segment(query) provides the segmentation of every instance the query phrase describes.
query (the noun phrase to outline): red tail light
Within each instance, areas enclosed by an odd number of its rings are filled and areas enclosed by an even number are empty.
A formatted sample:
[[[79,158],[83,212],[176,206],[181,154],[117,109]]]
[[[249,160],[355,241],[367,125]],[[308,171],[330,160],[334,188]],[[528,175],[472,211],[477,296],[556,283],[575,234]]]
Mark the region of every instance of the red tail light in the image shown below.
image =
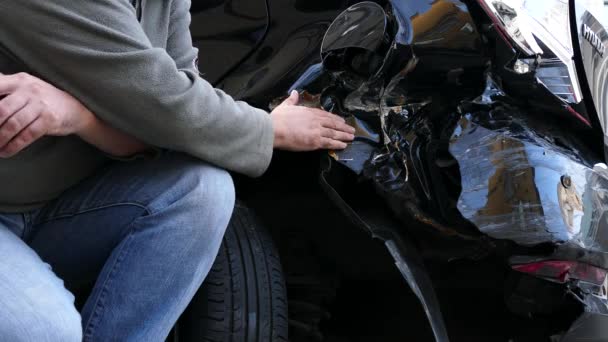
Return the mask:
[[[550,260],[527,264],[514,265],[512,268],[517,271],[533,275],[538,277],[551,279],[559,282],[564,283],[571,279],[575,279],[584,281],[599,285],[603,284],[606,278],[607,272],[606,270],[586,264],[572,261],[562,261]]]

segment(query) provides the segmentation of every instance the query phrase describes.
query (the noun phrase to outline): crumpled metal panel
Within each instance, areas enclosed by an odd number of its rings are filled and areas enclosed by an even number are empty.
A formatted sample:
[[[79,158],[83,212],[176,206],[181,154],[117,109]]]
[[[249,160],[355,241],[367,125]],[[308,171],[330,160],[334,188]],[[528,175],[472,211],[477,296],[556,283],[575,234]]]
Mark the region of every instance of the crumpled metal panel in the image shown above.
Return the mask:
[[[464,113],[455,129],[450,142],[450,152],[459,163],[462,181],[462,192],[458,201],[458,208],[464,217],[476,225],[480,231],[494,238],[510,240],[524,246],[531,246],[543,243],[561,244],[567,242],[588,250],[608,252],[608,170],[605,164],[588,165],[573,151],[559,146],[548,138],[541,136],[529,126],[521,110],[501,100],[502,95],[490,80],[487,91],[475,101],[475,111]]]
[[[357,129],[355,141],[345,150],[329,152],[332,158],[357,174],[361,182],[368,182],[409,232],[439,235],[460,242],[459,251],[451,251],[449,258],[473,258],[493,253],[504,255],[513,264],[524,264],[540,260],[569,260],[605,268],[608,264],[608,166],[592,162],[598,158],[587,158],[589,150],[572,142],[567,133],[535,118],[542,108],[530,108],[503,93],[492,80],[493,72],[478,49],[481,41],[466,7],[461,1],[390,1],[385,12],[399,26],[383,64],[376,73],[360,66],[375,65],[377,54],[369,53],[370,41],[363,39],[360,45],[350,42],[328,52],[339,62],[312,66],[291,88],[301,90],[303,105],[322,108],[342,116]],[[608,314],[607,284],[590,284],[571,278],[564,289],[580,300],[586,312]],[[403,265],[400,269],[414,290],[426,284]],[[440,315],[437,305],[431,304],[428,320],[438,319]],[[383,20],[375,20],[373,27],[378,27],[385,29]],[[437,30],[440,19],[445,21],[445,30]],[[487,88],[483,91],[484,77],[487,73]],[[344,21],[345,29],[356,27]],[[359,50],[343,49],[357,45]],[[369,8],[380,14],[375,5]]]

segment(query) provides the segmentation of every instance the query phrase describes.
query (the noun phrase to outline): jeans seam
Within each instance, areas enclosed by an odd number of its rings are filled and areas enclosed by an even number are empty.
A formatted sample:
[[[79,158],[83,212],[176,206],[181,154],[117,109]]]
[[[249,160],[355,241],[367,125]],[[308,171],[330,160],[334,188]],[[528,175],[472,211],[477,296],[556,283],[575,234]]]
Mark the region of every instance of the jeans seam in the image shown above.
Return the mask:
[[[110,204],[78,210],[74,212],[66,213],[62,213],[55,216],[46,217],[46,218],[35,223],[36,225],[50,222],[50,221],[63,219],[70,218],[83,214],[114,207],[125,206],[133,206],[138,207],[145,210],[146,215],[151,215],[152,213],[149,208],[145,205],[141,203],[135,202],[121,202],[117,203]]]
[[[134,229],[133,229],[136,220],[131,223],[131,227],[129,229],[129,233],[123,241],[128,241],[121,250],[119,255],[113,265],[111,270],[108,274],[107,278],[103,281],[99,296],[93,306],[91,315],[84,326],[83,333],[83,341],[93,338],[95,326],[95,322],[94,321],[100,317],[104,307],[104,300],[108,293],[108,289],[113,281],[113,277],[124,259],[125,259],[126,255],[133,240]]]

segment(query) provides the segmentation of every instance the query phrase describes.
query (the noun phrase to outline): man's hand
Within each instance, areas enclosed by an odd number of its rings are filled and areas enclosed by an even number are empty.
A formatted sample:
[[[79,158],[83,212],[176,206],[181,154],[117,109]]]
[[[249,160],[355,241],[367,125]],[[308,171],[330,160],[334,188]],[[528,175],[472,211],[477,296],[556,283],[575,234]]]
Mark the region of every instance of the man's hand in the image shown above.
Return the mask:
[[[137,139],[118,130],[101,121],[81,103],[69,94],[57,88],[46,82],[27,74],[5,75],[0,74],[0,98],[7,96],[0,101],[0,158],[10,158],[26,148],[43,136],[65,136],[73,134],[77,135],[86,142],[111,155],[125,157],[147,150],[148,146]]]
[[[0,102],[0,158],[10,158],[27,147],[37,140],[46,135],[59,136],[65,136],[78,133],[96,120],[95,116],[77,100],[68,94],[41,80],[25,73],[11,75],[0,74],[0,98],[4,97]]]
[[[343,149],[347,147],[347,143],[352,141],[354,138],[355,129],[345,123],[344,119],[338,116],[319,109],[298,106],[299,94],[294,90],[288,99],[272,111],[271,115],[273,123],[275,137],[274,144],[274,148],[292,151],[310,151],[320,149]]]

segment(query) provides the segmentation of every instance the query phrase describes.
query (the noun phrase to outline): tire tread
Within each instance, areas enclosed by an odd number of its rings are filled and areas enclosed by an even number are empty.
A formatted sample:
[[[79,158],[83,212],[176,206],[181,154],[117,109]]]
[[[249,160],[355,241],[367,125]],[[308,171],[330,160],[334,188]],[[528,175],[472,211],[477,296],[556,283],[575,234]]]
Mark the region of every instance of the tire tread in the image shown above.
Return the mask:
[[[212,342],[262,342],[275,341],[282,342],[288,340],[288,329],[286,288],[279,255],[269,234],[263,229],[250,209],[238,202],[233,217],[216,260],[203,285],[180,320],[179,329],[179,340],[191,342],[207,341]]]

